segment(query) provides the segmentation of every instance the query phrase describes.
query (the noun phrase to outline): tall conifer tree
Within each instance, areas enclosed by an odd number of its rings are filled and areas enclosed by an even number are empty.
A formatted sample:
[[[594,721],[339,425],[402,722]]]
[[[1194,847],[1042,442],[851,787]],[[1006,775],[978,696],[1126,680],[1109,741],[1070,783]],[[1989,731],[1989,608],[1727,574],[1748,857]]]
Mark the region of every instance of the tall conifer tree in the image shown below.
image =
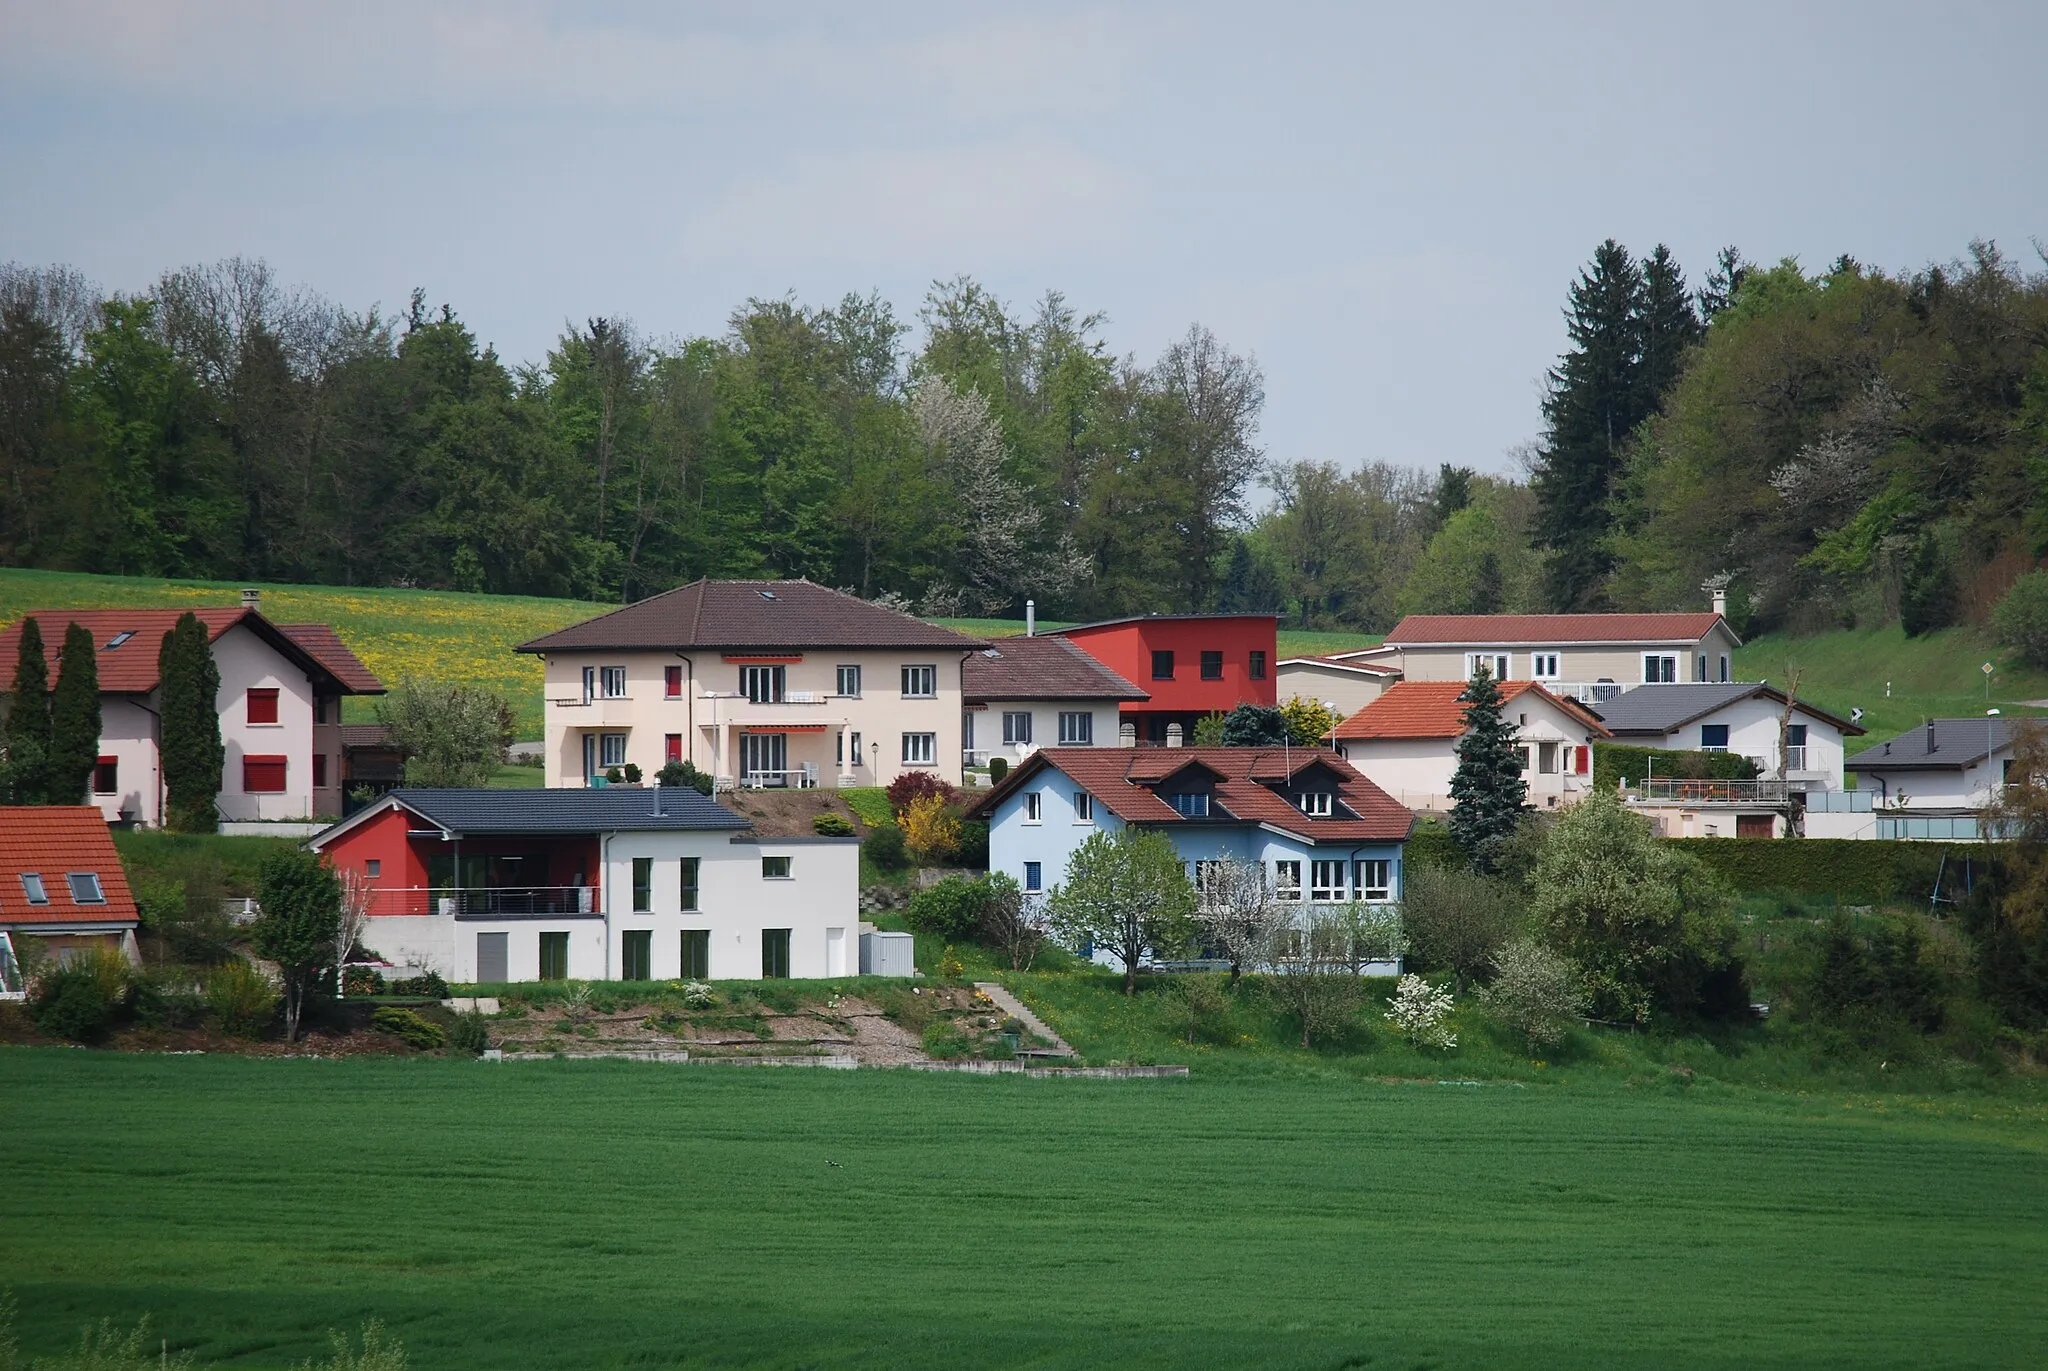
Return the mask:
[[[159,657],[162,776],[168,793],[166,821],[170,828],[184,832],[212,832],[218,827],[215,804],[220,788],[225,755],[220,736],[217,697],[220,681],[205,625],[189,611],[181,616],[172,630],[165,635]]]
[[[58,680],[50,699],[51,748],[46,773],[49,804],[78,804],[87,802],[93,770],[97,759],[102,724],[94,642],[91,632],[75,621],[68,625],[60,655]]]
[[[48,667],[40,626],[34,616],[23,619],[14,672],[9,691],[7,729],[8,756],[7,763],[8,798],[19,805],[48,803],[51,732]]]
[[[1515,834],[1527,805],[1527,788],[1516,728],[1502,717],[1502,694],[1489,669],[1480,667],[1458,698],[1467,705],[1462,717],[1466,730],[1456,745],[1457,766],[1449,788],[1453,806],[1447,821],[1452,838],[1465,850],[1477,871],[1491,873],[1496,867],[1505,845]]]

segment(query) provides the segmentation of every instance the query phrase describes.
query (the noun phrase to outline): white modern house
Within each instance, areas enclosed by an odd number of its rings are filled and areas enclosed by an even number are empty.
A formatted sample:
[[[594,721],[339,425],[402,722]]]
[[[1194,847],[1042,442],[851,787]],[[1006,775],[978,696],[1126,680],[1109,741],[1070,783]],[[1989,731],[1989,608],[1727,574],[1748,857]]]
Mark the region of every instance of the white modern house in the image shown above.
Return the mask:
[[[1852,756],[1845,768],[1857,777],[1859,790],[1872,792],[1875,806],[1886,809],[1982,809],[2004,784],[2012,764],[2014,720],[2000,716],[1931,719],[1921,726]]]
[[[1456,745],[1468,730],[1463,718],[1467,707],[1459,698],[1468,683],[1458,681],[1400,681],[1334,728],[1329,736],[1340,757],[1410,810],[1441,811],[1450,808],[1450,784],[1457,767]],[[1599,719],[1572,700],[1554,695],[1537,682],[1511,681],[1500,686],[1503,718],[1515,728],[1531,805],[1551,809],[1574,799],[1592,784],[1591,744],[1611,736]]]
[[[1763,777],[1785,780],[1791,790],[1841,790],[1844,784],[1845,738],[1862,736],[1866,730],[1765,683],[1646,684],[1592,707],[1617,742],[1663,750],[1733,753],[1752,759]]]
[[[1282,658],[1276,665],[1276,693],[1281,702],[1296,697],[1319,701],[1342,717],[1348,717],[1378,698],[1389,686],[1403,678],[1400,668],[1365,660],[1369,649],[1358,652]]]
[[[367,889],[369,922],[361,942],[393,963],[434,968],[450,980],[487,983],[560,979],[753,979],[838,977],[858,974],[858,838],[760,835],[750,821],[690,788],[610,788],[550,790],[396,790],[307,843]]]
[[[962,728],[967,767],[980,767],[999,755],[1015,765],[1042,747],[1113,747],[1120,743],[1119,716],[1124,702],[1148,700],[1150,695],[1061,636],[1015,636],[992,639],[986,647],[968,654],[962,662],[962,687],[965,710]]]

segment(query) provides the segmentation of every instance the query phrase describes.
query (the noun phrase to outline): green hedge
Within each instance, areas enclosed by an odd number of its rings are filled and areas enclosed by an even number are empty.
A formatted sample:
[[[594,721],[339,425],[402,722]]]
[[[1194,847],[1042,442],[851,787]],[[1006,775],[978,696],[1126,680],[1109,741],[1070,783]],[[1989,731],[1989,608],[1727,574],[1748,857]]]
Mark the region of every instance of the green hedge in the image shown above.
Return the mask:
[[[1966,857],[1977,880],[1988,870],[1989,850],[1985,845],[1841,839],[1756,839],[1694,838],[1667,840],[1711,866],[1743,893],[1831,894],[1868,902],[1896,899],[1927,900],[1946,854],[1948,861],[1947,874],[1943,876],[1944,894],[1959,893],[1964,863]]]
[[[1403,850],[1403,861],[1412,867],[1447,870],[1464,868],[1468,863],[1467,853],[1454,841],[1443,824],[1434,820],[1419,820]]]
[[[1610,743],[1594,743],[1593,786],[1611,791],[1623,780],[1633,786],[1648,772],[1654,777],[1692,779],[1751,779],[1759,773],[1748,758],[1736,753],[1664,750]]]

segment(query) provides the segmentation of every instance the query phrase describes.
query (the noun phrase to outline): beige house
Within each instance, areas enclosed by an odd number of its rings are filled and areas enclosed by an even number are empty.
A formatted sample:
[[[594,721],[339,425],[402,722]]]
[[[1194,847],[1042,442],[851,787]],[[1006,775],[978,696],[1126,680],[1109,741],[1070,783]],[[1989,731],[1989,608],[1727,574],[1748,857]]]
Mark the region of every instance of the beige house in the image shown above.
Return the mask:
[[[1456,745],[1466,732],[1463,682],[1398,682],[1327,735],[1338,753],[1363,775],[1411,810],[1442,811],[1451,808],[1450,786],[1457,767]],[[1501,715],[1515,729],[1531,806],[1551,809],[1577,800],[1591,787],[1591,745],[1611,734],[1592,714],[1568,698],[1556,697],[1538,683],[1523,681],[1503,685]]]
[[[1348,717],[1373,701],[1390,685],[1402,679],[1401,669],[1367,661],[1357,652],[1314,657],[1283,657],[1276,665],[1276,692],[1282,702],[1296,697],[1323,702],[1341,717]]]
[[[968,766],[984,767],[991,757],[1001,756],[1014,765],[1044,747],[1107,747],[1120,745],[1119,714],[1124,702],[1149,700],[1148,693],[1061,636],[1016,636],[993,639],[984,649],[968,654],[963,663],[963,741]]]
[[[956,786],[963,780],[963,660],[985,642],[806,581],[698,581],[520,645],[518,651],[539,654],[545,665],[545,782],[548,787],[582,786],[630,763],[649,779],[667,762],[687,760],[728,788],[883,785],[911,769],[934,772]]]

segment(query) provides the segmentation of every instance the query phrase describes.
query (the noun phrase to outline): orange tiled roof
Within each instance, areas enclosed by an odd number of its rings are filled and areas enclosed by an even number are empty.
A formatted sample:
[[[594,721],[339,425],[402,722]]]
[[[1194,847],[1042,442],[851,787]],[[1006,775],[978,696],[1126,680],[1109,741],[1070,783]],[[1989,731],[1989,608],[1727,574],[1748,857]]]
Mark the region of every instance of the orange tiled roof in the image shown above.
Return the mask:
[[[1455,738],[1466,732],[1463,717],[1466,706],[1458,698],[1466,688],[1464,681],[1422,682],[1403,681],[1391,685],[1378,697],[1338,725],[1328,736],[1336,741],[1403,738]],[[1599,736],[1611,736],[1603,725],[1575,702],[1555,696],[1533,681],[1508,682],[1500,686],[1503,704],[1531,692]]]
[[[81,806],[0,807],[0,925],[138,922],[138,912],[106,821],[97,807]],[[105,900],[104,904],[75,904],[66,876],[73,872],[97,873]],[[21,877],[24,872],[40,875],[49,903],[29,905]]]
[[[1704,637],[1723,616],[1710,612],[1489,615],[1408,615],[1385,638],[1383,647],[1438,645],[1503,646],[1523,644],[1536,646],[1692,642]]]

